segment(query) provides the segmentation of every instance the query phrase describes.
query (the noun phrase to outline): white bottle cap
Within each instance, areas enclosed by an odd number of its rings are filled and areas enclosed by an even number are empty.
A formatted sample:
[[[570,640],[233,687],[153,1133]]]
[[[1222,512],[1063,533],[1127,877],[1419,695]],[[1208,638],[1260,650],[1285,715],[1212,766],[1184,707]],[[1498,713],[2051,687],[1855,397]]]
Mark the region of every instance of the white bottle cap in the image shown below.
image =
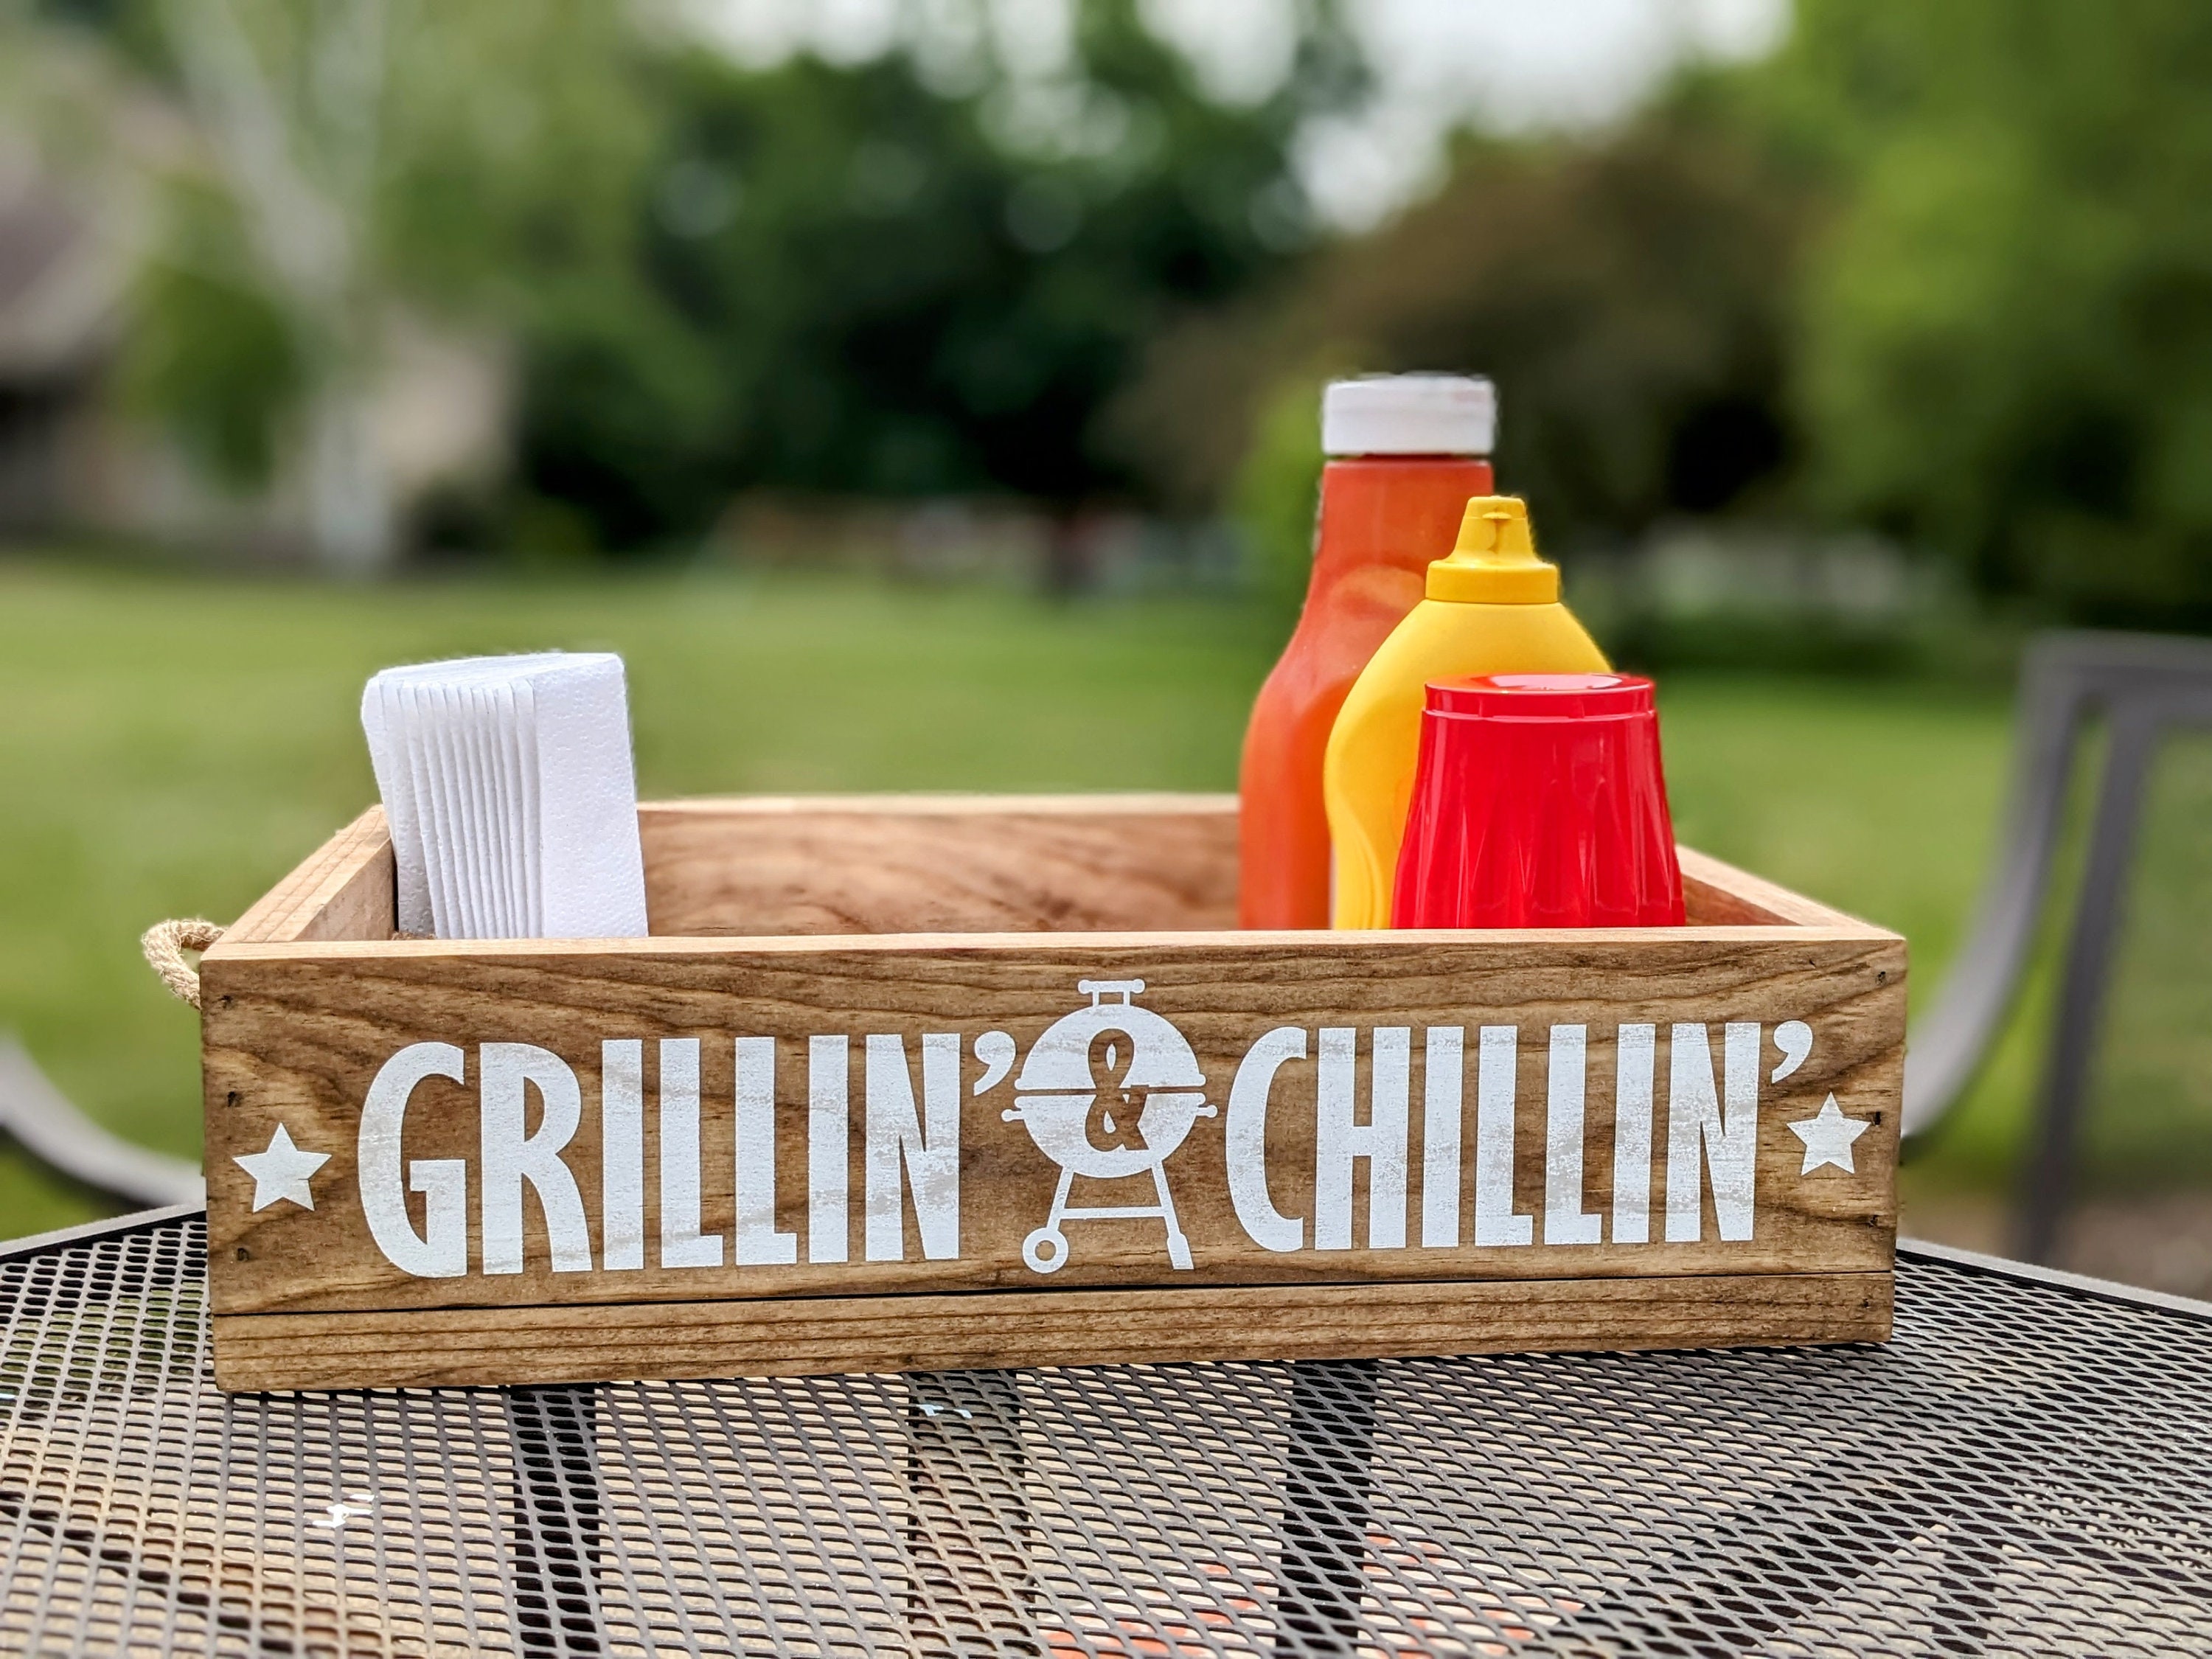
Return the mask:
[[[1328,383],[1322,399],[1322,449],[1327,455],[1415,454],[1487,455],[1492,452],[1498,410],[1494,386],[1486,378],[1437,374],[1369,375]]]

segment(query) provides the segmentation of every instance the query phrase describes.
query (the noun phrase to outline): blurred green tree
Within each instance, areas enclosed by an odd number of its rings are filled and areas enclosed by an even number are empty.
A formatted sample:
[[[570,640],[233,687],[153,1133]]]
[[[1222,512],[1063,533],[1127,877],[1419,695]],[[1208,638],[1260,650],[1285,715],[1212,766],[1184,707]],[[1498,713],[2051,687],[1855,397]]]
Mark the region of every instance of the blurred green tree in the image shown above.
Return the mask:
[[[1806,267],[1798,384],[1815,499],[1835,514],[1874,520],[1957,561],[1985,592],[2017,597],[2036,611],[2103,623],[2212,625],[2212,9],[2188,0],[2085,7],[2063,0],[1800,0],[1795,34],[1778,59],[1748,76],[1753,104],[1785,150],[1826,176],[1839,209]]]
[[[667,117],[661,150],[637,191],[650,309],[620,293],[580,293],[530,332],[520,454],[528,488],[582,509],[609,546],[636,545],[697,531],[733,491],[751,487],[893,495],[991,489],[1029,495],[1066,508],[1142,482],[1100,432],[1097,414],[1130,375],[1143,343],[1181,315],[1249,292],[1291,265],[1315,233],[1291,165],[1293,140],[1310,116],[1358,95],[1363,73],[1350,38],[1325,0],[1307,8],[1289,74],[1266,96],[1240,104],[1210,96],[1188,63],[1146,27],[1135,0],[1080,0],[1072,63],[1048,82],[1017,75],[984,45],[949,70],[904,49],[852,66],[804,57],[763,70],[693,50],[659,65],[654,100]]]
[[[1624,128],[1589,138],[1504,142],[1463,136],[1440,190],[1368,234],[1330,247],[1286,295],[1193,320],[1158,343],[1145,375],[1116,409],[1115,426],[1170,493],[1198,507],[1230,501],[1279,586],[1311,514],[1319,386],[1327,373],[1428,369],[1487,374],[1501,388],[1500,482],[1536,501],[1547,540],[1581,544],[1629,542],[1663,517],[1771,505],[1785,487],[1795,447],[1786,404],[1792,267],[1808,222],[1806,199],[1790,174],[1744,136],[1718,82],[1702,76]]]

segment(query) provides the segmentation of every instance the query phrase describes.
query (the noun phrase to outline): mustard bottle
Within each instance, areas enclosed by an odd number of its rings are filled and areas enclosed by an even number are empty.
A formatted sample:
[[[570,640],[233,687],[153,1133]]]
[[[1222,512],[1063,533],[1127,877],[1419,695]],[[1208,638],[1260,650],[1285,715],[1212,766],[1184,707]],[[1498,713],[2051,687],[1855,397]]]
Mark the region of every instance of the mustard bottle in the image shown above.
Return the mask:
[[[1489,673],[1602,672],[1610,665],[1583,627],[1559,600],[1559,571],[1535,556],[1525,502],[1514,496],[1476,496],[1468,503],[1453,553],[1427,566],[1425,599],[1396,625],[1355,682],[1331,730],[1323,766],[1323,790],[1331,836],[1334,879],[1333,927],[1379,929],[1389,926],[1393,884],[1413,783],[1425,688],[1432,680]]]

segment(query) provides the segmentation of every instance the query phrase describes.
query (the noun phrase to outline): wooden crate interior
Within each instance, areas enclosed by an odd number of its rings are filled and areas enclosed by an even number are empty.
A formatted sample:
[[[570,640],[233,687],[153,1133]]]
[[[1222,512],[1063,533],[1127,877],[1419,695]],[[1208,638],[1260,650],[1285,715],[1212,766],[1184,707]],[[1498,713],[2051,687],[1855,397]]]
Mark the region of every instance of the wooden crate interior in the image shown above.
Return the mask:
[[[641,808],[652,939],[394,944],[394,861],[380,811],[337,835],[242,917],[204,960],[210,1291],[219,1383],[228,1389],[1881,1340],[1888,1334],[1897,1099],[1903,1069],[1903,942],[1685,848],[1690,927],[1680,929],[1248,934],[1235,929],[1238,809],[1233,797],[1146,796],[752,799],[647,804]],[[1763,1133],[1754,1115],[1747,1153],[1765,1188],[1765,1231],[1551,1237],[1553,1142],[1534,1121],[1504,1144],[1531,1205],[1544,1193],[1546,1233],[1376,1245],[1319,1240],[1319,1101],[1280,1120],[1276,1173],[1312,1215],[1313,1258],[1261,1238],[1228,1184],[1250,1144],[1184,1159],[1190,1261],[1164,1258],[1149,1232],[1090,1273],[1044,1282],[1026,1242],[1040,1217],[1060,1215],[1054,1156],[987,1100],[958,1163],[973,1199],[951,1251],[854,1243],[857,1181],[871,1196],[866,1149],[848,1139],[878,1110],[872,1071],[853,1089],[854,1039],[927,1047],[1018,1030],[1030,1041],[1069,1017],[1090,981],[1146,981],[1204,1074],[1234,1092],[1260,1042],[1387,1028],[1721,1032],[1732,1115],[1741,1033],[1822,1032]],[[715,1259],[419,1270],[375,1231],[341,1164],[323,1206],[264,1202],[253,1160],[293,1133],[317,1153],[398,1145],[367,1136],[366,1103],[400,1054],[495,1043],[574,1071],[576,1201],[611,1192],[605,1165],[608,1044],[740,1032],[793,1067],[768,1110],[776,1236],[809,1253],[760,1255],[711,1279],[686,1272]],[[696,1097],[698,1206],[676,1229],[720,1239],[740,1227],[734,1072],[716,1072]],[[828,1117],[847,1174],[815,1255],[813,1043],[825,1033],[864,1116]],[[419,1168],[488,1169],[454,1070],[438,1071],[409,1145]],[[1806,1185],[1799,1138],[1820,1097],[1871,1130],[1832,1177]],[[1421,1100],[1477,1111],[1476,1175],[1486,1083]],[[1600,1134],[1618,1097],[1601,1069],[1591,1084]],[[645,1237],[643,1115],[635,1143],[638,1238]],[[1089,1219],[1141,1226],[1152,1209],[1102,1210]]]
[[[1054,796],[878,796],[712,799],[641,804],[640,815],[651,923],[656,935],[746,936],[1066,932],[1219,932],[1236,928],[1237,803],[1234,796],[1133,794]],[[392,854],[380,810],[372,808],[319,849],[228,930],[236,944],[390,939],[395,924]],[[1851,919],[1685,848],[1681,855],[1691,927],[1850,926]]]

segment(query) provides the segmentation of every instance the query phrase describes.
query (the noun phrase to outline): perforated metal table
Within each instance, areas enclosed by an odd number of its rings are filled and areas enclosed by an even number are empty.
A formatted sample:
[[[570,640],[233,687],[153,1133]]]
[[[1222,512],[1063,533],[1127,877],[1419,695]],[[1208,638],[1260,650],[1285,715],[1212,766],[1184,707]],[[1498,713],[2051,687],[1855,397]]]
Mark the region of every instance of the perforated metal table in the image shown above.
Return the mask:
[[[1024,1655],[2154,1655],[2212,1653],[2212,1307],[2117,1293],[1914,1247],[1900,1263],[1896,1340],[1882,1348],[1079,1370],[225,1399],[208,1379],[200,1220],[167,1212],[0,1252],[8,1333],[0,1366],[0,1653]]]

